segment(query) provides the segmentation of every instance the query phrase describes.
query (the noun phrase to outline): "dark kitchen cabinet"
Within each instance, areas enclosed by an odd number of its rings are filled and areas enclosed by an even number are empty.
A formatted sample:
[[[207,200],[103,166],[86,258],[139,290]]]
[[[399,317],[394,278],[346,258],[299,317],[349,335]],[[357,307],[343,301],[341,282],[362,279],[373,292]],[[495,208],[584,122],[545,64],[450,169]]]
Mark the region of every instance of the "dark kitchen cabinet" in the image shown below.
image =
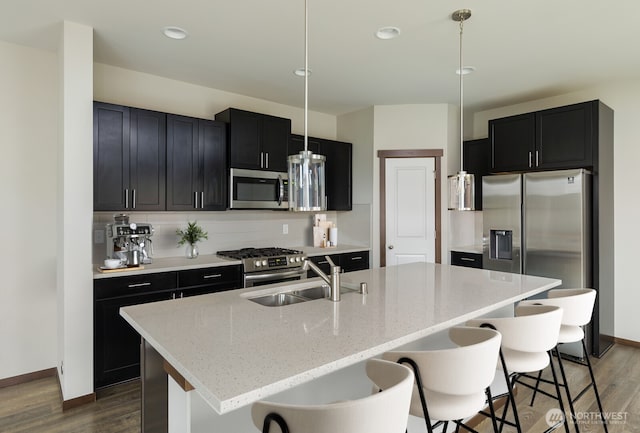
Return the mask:
[[[535,117],[534,113],[528,113],[489,121],[489,137],[491,144],[491,154],[492,156],[491,167],[492,172],[502,172],[526,170],[530,169],[532,166],[535,143]]]
[[[94,280],[94,384],[96,389],[139,377],[140,373],[140,335],[120,316],[119,308],[127,306],[165,300],[175,299],[235,289],[242,287],[242,265],[235,265],[170,272],[163,272],[131,276],[106,278]]]
[[[325,156],[325,192],[327,200],[327,210],[345,211],[352,209],[352,144],[350,143],[318,138],[309,137],[307,149],[313,152]],[[289,154],[292,155],[304,150],[304,137],[300,135],[292,134],[290,138],[289,147]]]
[[[241,110],[232,107],[215,115],[215,119],[228,124],[229,167],[234,168],[255,169],[282,172],[287,172],[287,148],[291,127],[291,120],[273,116]]]
[[[461,266],[482,269],[482,253],[473,253],[460,251],[456,251],[452,250],[450,254],[451,254],[451,265]]]
[[[98,102],[94,102],[94,138],[93,142],[94,162],[94,211],[115,210],[135,210],[156,211],[165,209],[165,164],[166,156],[165,127],[166,115],[163,113]]]
[[[175,115],[167,115],[167,198],[166,209],[175,211],[190,210],[225,210],[227,206],[227,190],[228,178],[226,164],[226,129],[224,123],[215,121]]]
[[[489,134],[492,152],[492,172],[499,172],[554,169],[587,168],[594,166],[594,153],[597,140],[597,120],[600,101],[590,101],[581,103],[503,118],[489,121]]]
[[[329,275],[330,271],[330,265],[325,256],[329,256],[336,266],[340,266],[342,272],[349,272],[367,269],[369,269],[369,251],[365,250],[348,253],[330,254],[325,254],[317,256],[310,256],[309,259],[317,265],[325,274]],[[318,276],[312,271],[308,271],[308,278],[312,278]]]
[[[140,373],[140,335],[119,315],[119,309],[125,306],[170,299],[176,286],[176,272],[170,272],[126,277],[119,277],[94,280],[94,384],[96,389],[138,377]]]
[[[241,265],[235,265],[233,266],[215,267],[178,271],[178,289],[184,293],[184,296],[190,296],[195,294],[210,293],[227,290],[243,288],[243,269]]]
[[[584,103],[540,111],[536,113],[536,149],[539,168],[557,169],[577,167],[589,167],[593,165],[593,143],[598,141],[593,136],[593,126],[594,110],[597,110],[598,100]]]
[[[474,175],[475,189],[475,210],[482,210],[482,176],[489,174],[491,169],[491,146],[488,138],[482,139],[464,141],[463,146],[463,169],[469,173]]]
[[[360,251],[356,252],[345,253],[341,254],[339,260],[342,272],[349,272],[367,269],[369,269],[369,251]]]

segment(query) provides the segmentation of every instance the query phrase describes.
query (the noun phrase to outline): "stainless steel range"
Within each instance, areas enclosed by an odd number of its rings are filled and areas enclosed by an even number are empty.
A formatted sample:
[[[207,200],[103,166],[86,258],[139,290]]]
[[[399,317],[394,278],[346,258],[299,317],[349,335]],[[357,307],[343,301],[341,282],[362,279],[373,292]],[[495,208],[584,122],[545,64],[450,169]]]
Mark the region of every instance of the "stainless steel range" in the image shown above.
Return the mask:
[[[307,275],[307,271],[303,264],[306,256],[302,251],[274,247],[272,248],[245,248],[237,250],[222,251],[218,251],[217,255],[242,261],[244,268],[244,287],[250,287],[281,282],[305,279]]]

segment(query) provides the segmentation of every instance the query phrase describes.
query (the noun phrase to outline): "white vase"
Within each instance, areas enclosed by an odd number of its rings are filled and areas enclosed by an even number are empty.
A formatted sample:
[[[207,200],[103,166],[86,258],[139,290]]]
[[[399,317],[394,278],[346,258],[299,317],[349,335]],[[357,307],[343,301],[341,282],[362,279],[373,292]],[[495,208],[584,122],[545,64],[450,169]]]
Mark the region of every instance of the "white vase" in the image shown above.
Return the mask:
[[[186,257],[192,259],[197,258],[199,254],[197,244],[193,243],[195,244],[188,244],[186,250]]]

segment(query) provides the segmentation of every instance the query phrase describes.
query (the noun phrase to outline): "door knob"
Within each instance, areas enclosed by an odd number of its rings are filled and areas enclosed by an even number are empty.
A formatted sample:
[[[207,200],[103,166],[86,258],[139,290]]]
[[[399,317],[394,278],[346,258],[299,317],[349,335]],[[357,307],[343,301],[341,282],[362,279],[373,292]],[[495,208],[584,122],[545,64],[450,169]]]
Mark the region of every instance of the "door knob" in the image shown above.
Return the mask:
[[[393,245],[389,245],[388,248],[389,249],[391,250],[395,248],[394,247]]]

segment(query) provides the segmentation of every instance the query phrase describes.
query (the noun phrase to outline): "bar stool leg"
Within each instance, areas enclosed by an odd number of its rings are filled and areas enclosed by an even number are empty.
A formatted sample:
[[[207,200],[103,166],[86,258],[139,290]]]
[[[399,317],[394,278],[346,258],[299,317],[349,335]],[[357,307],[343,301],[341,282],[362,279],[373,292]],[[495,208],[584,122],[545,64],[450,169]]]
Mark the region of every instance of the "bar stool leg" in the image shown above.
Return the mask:
[[[572,418],[574,422],[574,428],[576,431],[576,433],[580,433],[579,423],[575,422],[577,418],[573,403],[574,402],[573,398],[572,398],[564,368],[561,355],[558,349],[558,346],[556,346],[555,351],[562,378],[562,383],[563,384],[559,385],[564,387],[566,393],[570,411]]]
[[[570,433],[567,419],[561,392],[560,391],[559,383],[552,357],[552,353],[553,352],[549,351],[550,361],[550,365],[555,386],[556,391],[557,399],[559,403],[559,407],[562,412],[564,419],[564,425],[566,433]]]
[[[604,416],[601,400],[597,388],[596,383],[591,364],[589,358],[584,339],[583,338],[582,343],[583,349],[587,363],[588,368],[593,387],[601,417],[605,433],[609,433],[608,432],[607,422]]]
[[[541,381],[542,371],[544,370],[540,370],[538,374],[535,386],[535,388],[533,391],[532,397],[529,405],[532,406],[533,406],[539,387],[540,381]]]

